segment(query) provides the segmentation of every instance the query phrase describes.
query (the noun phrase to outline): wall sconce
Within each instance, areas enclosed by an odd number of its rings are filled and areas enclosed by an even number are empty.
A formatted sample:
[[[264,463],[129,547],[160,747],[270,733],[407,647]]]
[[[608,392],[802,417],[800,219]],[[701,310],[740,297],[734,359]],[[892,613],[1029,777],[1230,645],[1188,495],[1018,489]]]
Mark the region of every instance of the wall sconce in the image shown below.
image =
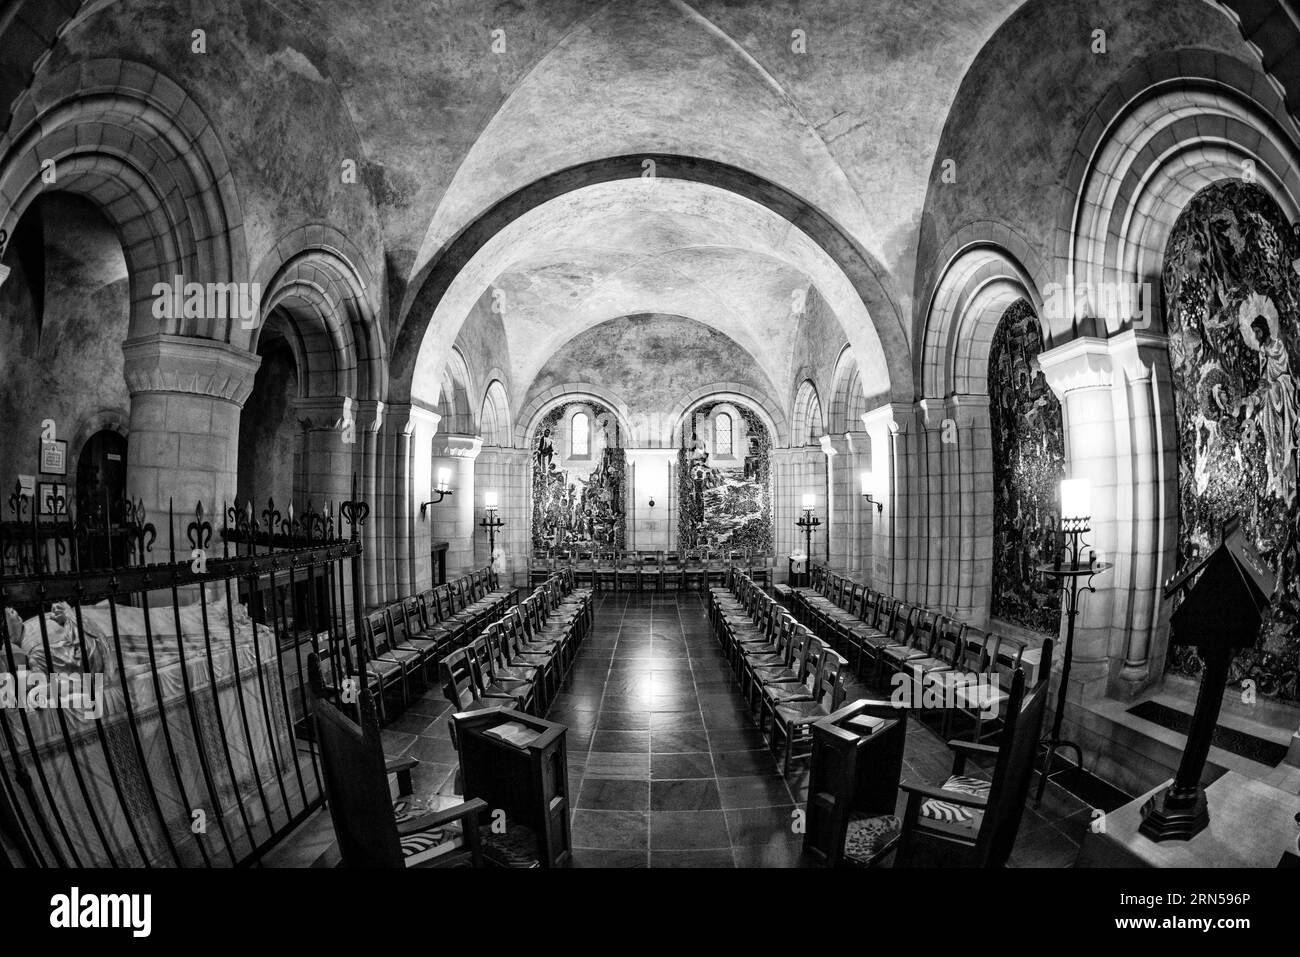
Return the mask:
[[[446,497],[453,494],[453,490],[449,486],[451,474],[450,468],[442,467],[437,470],[437,483],[431,494],[437,496],[429,501],[421,503],[420,508],[421,518],[425,516],[428,506],[439,503]]]
[[[878,513],[883,513],[883,502],[878,501],[874,498],[873,489],[873,477],[871,471],[864,470],[860,472],[861,492],[863,499],[877,508]]]

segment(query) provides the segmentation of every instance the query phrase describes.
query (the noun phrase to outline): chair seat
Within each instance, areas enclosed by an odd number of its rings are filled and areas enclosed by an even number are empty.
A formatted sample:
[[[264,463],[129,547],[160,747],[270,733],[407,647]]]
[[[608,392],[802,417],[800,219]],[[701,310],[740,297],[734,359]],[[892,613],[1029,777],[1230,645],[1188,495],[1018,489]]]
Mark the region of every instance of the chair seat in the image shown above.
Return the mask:
[[[763,692],[765,696],[779,706],[783,704],[792,704],[813,703],[812,694],[802,683],[796,681],[786,684],[775,682],[768,682],[764,684]]]
[[[906,662],[923,658],[929,657],[926,652],[911,646],[897,645],[883,647],[883,655],[893,661]]]
[[[857,866],[868,866],[893,847],[901,834],[902,822],[896,815],[871,815],[855,811],[849,818],[843,854],[847,862]]]
[[[402,666],[400,662],[389,659],[381,659],[371,658],[366,661],[367,671],[370,675],[381,678],[387,678],[402,671]]]
[[[934,798],[929,798],[921,805],[920,816],[946,825],[963,825],[976,828],[984,812]],[[942,785],[942,789],[960,794],[987,798],[991,789],[991,782],[964,775],[953,775]]]
[[[824,717],[829,713],[826,708],[816,701],[810,700],[806,701],[791,701],[785,704],[780,704],[776,707],[776,711],[787,724],[796,724],[809,723]]]

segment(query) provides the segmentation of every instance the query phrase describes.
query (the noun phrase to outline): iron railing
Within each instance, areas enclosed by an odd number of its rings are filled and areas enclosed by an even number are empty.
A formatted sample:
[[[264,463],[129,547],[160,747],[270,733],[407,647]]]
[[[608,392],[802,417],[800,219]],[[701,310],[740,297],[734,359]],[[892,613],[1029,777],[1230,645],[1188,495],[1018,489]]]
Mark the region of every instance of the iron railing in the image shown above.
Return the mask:
[[[7,520],[0,524],[0,601],[9,635],[0,654],[0,863],[33,866],[238,866],[252,864],[323,803],[319,767],[307,724],[306,654],[312,650],[346,674],[364,672],[360,532],[370,508],[355,497],[323,511],[238,502],[212,517],[200,503],[180,520],[170,507],[164,530],[166,560],[152,560],[164,548],[140,501],[69,504],[58,498],[44,517],[19,487],[9,498]]]

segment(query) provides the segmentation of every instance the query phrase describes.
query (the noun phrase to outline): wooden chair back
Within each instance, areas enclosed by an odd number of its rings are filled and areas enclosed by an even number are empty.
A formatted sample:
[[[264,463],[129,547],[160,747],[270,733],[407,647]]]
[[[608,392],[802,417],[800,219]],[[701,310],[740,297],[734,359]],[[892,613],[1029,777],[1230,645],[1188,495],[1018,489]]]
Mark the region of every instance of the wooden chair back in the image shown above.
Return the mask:
[[[312,718],[319,755],[325,795],[336,835],[343,866],[350,868],[403,868],[404,862],[390,791],[379,727],[371,696],[363,690],[358,693],[358,723],[328,701],[312,695]],[[313,652],[309,659],[309,667],[320,668]]]
[[[1012,679],[1005,720],[985,814],[976,843],[976,866],[1000,867],[1005,865],[1013,849],[1026,802],[1039,745],[1048,698],[1052,643],[1049,638],[1043,645],[1043,664],[1039,673],[1044,676],[1027,692],[1024,669],[1017,669]]]

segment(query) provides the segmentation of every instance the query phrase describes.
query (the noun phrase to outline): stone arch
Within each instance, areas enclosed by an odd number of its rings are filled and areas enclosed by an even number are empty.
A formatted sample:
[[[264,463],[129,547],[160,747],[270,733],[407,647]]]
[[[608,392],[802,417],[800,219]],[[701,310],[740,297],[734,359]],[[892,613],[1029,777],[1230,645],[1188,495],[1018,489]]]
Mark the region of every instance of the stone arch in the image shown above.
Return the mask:
[[[726,382],[707,385],[692,390],[670,410],[666,420],[674,425],[669,441],[674,441],[696,407],[711,401],[723,401],[745,406],[757,415],[769,432],[774,445],[784,445],[789,441],[790,431],[786,418],[779,408],[767,398],[737,383]]]
[[[481,404],[480,425],[484,446],[504,447],[509,446],[512,436],[508,398],[502,380],[498,377],[491,380],[488,385]]]
[[[1250,176],[1273,197],[1292,223],[1300,218],[1300,160],[1296,125],[1267,81],[1234,59],[1206,51],[1179,51],[1133,69],[1097,107],[1097,121],[1086,128],[1076,147],[1065,187],[1070,207],[1063,208],[1055,254],[1061,283],[1077,295],[1063,297],[1062,309],[1049,309],[1044,317],[1050,342],[1057,343],[1076,332],[1080,318],[1100,319],[1106,332],[1163,327],[1163,307],[1160,274],[1165,247],[1177,216],[1194,194],[1219,179]],[[1115,292],[1130,289],[1149,295],[1139,310],[1128,308]]]
[[[476,419],[479,409],[473,409],[471,396],[478,394],[474,386],[473,377],[466,359],[458,347],[452,346],[442,375],[438,405],[442,433],[471,435],[478,432]]]
[[[252,330],[238,329],[239,334],[247,333],[247,347],[254,352],[264,324],[278,310],[295,330],[303,349],[299,370],[305,397],[348,397],[356,399],[383,399],[387,388],[386,347],[370,293],[374,286],[369,269],[351,243],[335,229],[318,225],[295,229],[275,245],[272,254],[257,270],[256,284],[261,287],[261,322]]]
[[[249,277],[240,203],[218,136],[198,105],[175,83],[146,65],[115,59],[96,59],[73,65],[51,76],[39,76],[16,105],[10,128],[0,140],[0,228],[8,235],[31,202],[48,186],[41,176],[52,168],[58,189],[82,195],[96,203],[119,233],[130,276],[131,321],[129,335],[134,339],[158,333],[188,335],[228,342],[237,323],[228,318],[156,318],[154,285],[171,284],[175,276],[203,283],[246,282]]]
[[[429,360],[421,355],[426,336],[447,293],[461,272],[471,273],[474,261],[493,238],[527,213],[559,197],[601,183],[641,181],[646,161],[654,161],[659,182],[682,181],[714,187],[725,193],[753,203],[793,225],[826,257],[849,285],[869,329],[850,323],[850,335],[865,345],[873,340],[885,358],[881,368],[890,378],[891,393],[911,399],[910,365],[903,358],[911,355],[902,316],[887,283],[886,272],[826,214],[774,182],[729,164],[693,156],[645,153],[611,157],[579,164],[543,177],[497,203],[457,236],[441,253],[413,277],[393,351],[392,370],[395,395],[409,396],[419,368]],[[438,341],[453,341],[462,315],[437,323]]]
[[[548,390],[537,396],[524,407],[514,421],[514,446],[522,448],[531,447],[533,437],[539,424],[545,416],[557,407],[572,402],[595,401],[607,407],[615,414],[621,434],[628,435],[632,417],[626,404],[605,387],[590,383],[567,383]]]
[[[917,381],[923,397],[942,398],[956,394],[987,395],[987,359],[994,335],[1007,308],[1019,298],[1027,299],[1039,313],[1043,302],[1029,269],[1007,248],[990,240],[989,235],[1016,236],[1005,228],[993,229],[986,224],[981,227],[969,227],[953,237],[952,250],[926,307],[921,350],[917,353]],[[1015,236],[1022,251],[1029,248],[1023,240]]]
[[[795,446],[811,445],[826,432],[826,425],[819,396],[815,385],[811,379],[805,377],[797,388],[794,400],[791,431],[791,443]]]

